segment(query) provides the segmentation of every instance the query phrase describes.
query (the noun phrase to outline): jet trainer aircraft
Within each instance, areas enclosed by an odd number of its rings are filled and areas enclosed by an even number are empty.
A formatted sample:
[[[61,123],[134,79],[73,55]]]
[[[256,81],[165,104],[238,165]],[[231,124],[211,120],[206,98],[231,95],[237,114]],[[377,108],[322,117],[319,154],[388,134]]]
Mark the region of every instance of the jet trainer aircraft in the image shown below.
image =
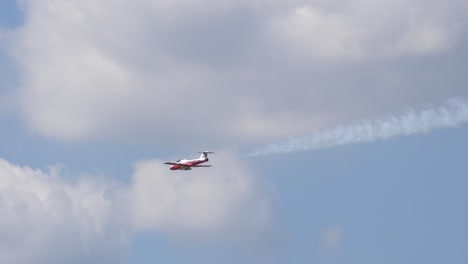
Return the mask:
[[[206,151],[202,151],[204,152],[197,152],[202,154],[201,155],[198,159],[195,159],[190,160],[184,159],[178,160],[175,162],[165,162],[164,164],[172,165],[169,170],[190,170],[194,167],[211,167],[211,165],[199,165],[202,163],[209,161],[208,156],[208,154],[214,154],[214,152]]]

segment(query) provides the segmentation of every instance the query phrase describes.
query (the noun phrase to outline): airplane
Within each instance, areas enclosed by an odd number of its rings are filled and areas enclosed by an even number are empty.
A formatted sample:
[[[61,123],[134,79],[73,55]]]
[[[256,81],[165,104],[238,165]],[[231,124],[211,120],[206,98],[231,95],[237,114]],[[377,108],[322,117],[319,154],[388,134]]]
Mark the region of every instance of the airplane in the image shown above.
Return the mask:
[[[165,162],[164,164],[172,165],[169,170],[186,170],[184,171],[190,170],[194,167],[211,167],[211,165],[199,165],[202,163],[209,161],[208,156],[208,154],[214,154],[214,152],[206,151],[202,151],[204,152],[197,152],[202,154],[201,155],[198,159],[187,160],[187,159],[178,160],[175,162]]]

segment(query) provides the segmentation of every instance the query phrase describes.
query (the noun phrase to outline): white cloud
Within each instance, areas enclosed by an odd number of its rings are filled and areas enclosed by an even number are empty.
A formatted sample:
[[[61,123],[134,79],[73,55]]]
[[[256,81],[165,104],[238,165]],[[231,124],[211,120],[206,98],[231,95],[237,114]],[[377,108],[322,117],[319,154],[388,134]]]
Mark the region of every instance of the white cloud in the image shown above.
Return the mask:
[[[313,1],[294,1],[282,2],[270,0],[252,1],[213,0],[195,1],[103,1],[80,0],[50,1],[28,0],[25,5],[25,24],[7,35],[8,52],[19,62],[21,73],[21,88],[19,94],[23,117],[30,127],[46,136],[67,140],[106,139],[153,141],[163,144],[184,136],[189,140],[231,141],[243,142],[295,135],[358,118],[364,118],[455,95],[466,96],[466,89],[461,89],[459,83],[465,80],[460,74],[451,78],[459,81],[448,88],[444,77],[458,72],[441,66],[436,56],[444,52],[454,58],[466,33],[463,29],[467,22],[463,12],[464,1],[448,1],[442,6],[435,1]],[[433,59],[432,63],[408,67],[407,57],[424,57]],[[428,85],[427,76],[432,78]]]
[[[79,176],[74,180],[64,174],[57,166],[45,171],[14,165],[4,160],[0,160],[0,210],[2,214],[0,221],[0,262],[13,264],[28,263],[124,263],[135,232],[153,232],[184,241],[195,238],[198,242],[227,241],[241,241],[242,246],[260,242],[271,230],[271,211],[269,197],[269,191],[242,162],[227,154],[217,154],[217,166],[209,169],[186,172],[172,172],[158,160],[142,161],[136,163],[132,182],[128,184],[116,183],[102,177]]]
[[[358,42],[358,31],[350,27],[347,22],[345,17],[340,14],[327,14],[317,8],[310,6],[302,6],[295,9],[285,17],[273,22],[272,28],[273,34],[279,32],[279,41],[284,41],[286,45],[290,45],[291,50],[299,56],[303,55],[321,58],[349,58],[360,56],[362,52]]]
[[[443,28],[440,26],[429,23],[431,22],[423,21],[424,17],[418,19],[414,15],[409,17],[409,24],[406,32],[403,33],[398,43],[397,49],[402,53],[407,53],[417,55],[434,53],[445,49],[452,45],[454,40],[453,34],[454,28]]]
[[[424,6],[414,1],[393,1],[383,2],[355,1],[355,4],[345,5],[346,9],[334,8],[327,8],[318,4],[301,6],[293,9],[288,13],[273,20],[271,31],[277,34],[277,41],[282,42],[295,54],[299,56],[306,56],[321,59],[335,59],[390,58],[408,55],[425,55],[448,49],[456,40],[456,27],[459,21],[447,19],[439,22],[431,17],[435,14],[425,12]]]
[[[65,181],[58,175],[57,168],[51,168],[49,172],[13,165],[4,160],[0,160],[0,206],[2,213],[0,221],[0,262],[5,263],[71,263],[96,262],[100,261],[118,263],[122,262],[122,254],[117,254],[118,250],[127,244],[129,237],[125,225],[119,226],[108,225],[110,218],[116,209],[113,201],[106,199],[104,194],[114,187],[108,182],[83,178],[72,184]]]
[[[269,229],[271,209],[266,195],[268,191],[241,162],[230,155],[218,153],[215,158],[217,164],[209,169],[199,169],[188,172],[179,172],[169,171],[167,166],[158,160],[141,161],[136,164],[133,186],[130,194],[132,203],[134,221],[137,228],[143,230],[166,231],[170,233],[193,235],[208,238],[221,234],[231,236],[246,236],[250,237],[252,233]]]

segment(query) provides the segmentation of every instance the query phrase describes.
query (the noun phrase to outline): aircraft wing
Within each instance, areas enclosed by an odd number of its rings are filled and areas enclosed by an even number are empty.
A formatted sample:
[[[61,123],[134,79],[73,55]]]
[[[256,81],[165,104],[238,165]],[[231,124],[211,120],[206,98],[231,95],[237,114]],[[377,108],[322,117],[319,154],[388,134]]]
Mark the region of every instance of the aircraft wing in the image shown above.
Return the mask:
[[[183,164],[171,162],[166,162],[163,164],[174,165],[181,165]]]
[[[213,165],[193,165],[190,167],[210,167]]]

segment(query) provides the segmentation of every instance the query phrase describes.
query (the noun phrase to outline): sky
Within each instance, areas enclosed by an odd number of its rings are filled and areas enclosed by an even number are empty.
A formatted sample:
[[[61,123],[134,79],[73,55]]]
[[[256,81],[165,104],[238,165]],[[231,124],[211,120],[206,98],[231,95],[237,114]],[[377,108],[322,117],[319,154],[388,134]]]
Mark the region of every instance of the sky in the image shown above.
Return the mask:
[[[468,259],[467,161],[468,137],[468,33],[467,2],[462,0],[383,0],[321,1],[227,0],[173,1],[162,0],[110,1],[74,0],[8,0],[0,2],[0,253],[0,263],[24,264],[33,263],[307,263],[328,264],[351,263],[466,263]],[[198,157],[197,151],[214,151],[209,162],[214,167],[172,172],[163,162]]]

